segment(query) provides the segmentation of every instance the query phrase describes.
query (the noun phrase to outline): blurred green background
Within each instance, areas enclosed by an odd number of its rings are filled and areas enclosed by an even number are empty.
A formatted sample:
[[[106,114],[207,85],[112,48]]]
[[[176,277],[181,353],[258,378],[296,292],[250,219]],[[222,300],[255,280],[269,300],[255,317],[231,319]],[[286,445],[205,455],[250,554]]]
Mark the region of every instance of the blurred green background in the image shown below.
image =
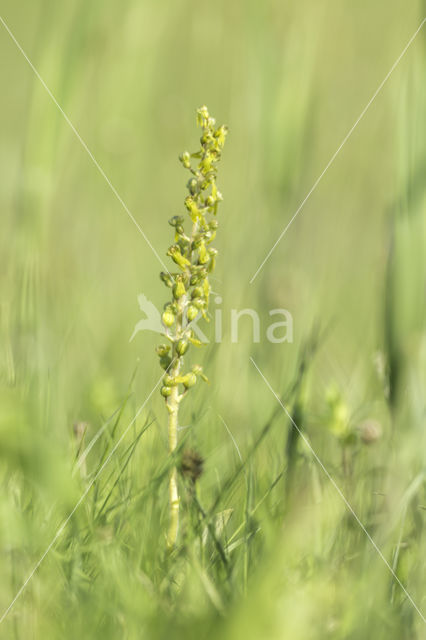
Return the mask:
[[[163,533],[167,517],[167,488],[161,473],[167,463],[166,418],[162,397],[155,393],[135,423],[132,434],[150,423],[124,470],[125,448],[120,450],[1,626],[0,638],[138,637],[304,638],[423,638],[425,625],[306,448],[298,453],[295,500],[288,502],[288,418],[281,412],[257,448],[255,442],[278,403],[248,359],[251,354],[285,404],[302,419],[301,427],[423,613],[426,609],[424,574],[426,336],[425,331],[425,30],[424,26],[252,285],[250,279],[424,18],[424,1],[352,2],[341,0],[194,2],[122,1],[14,2],[2,0],[0,14],[162,259],[173,238],[166,220],[182,211],[186,177],[176,158],[183,149],[196,150],[195,109],[205,103],[219,122],[231,128],[218,175],[224,199],[216,245],[220,253],[212,288],[222,297],[224,339],[195,354],[211,381],[182,406],[187,441],[207,459],[198,494],[207,512],[219,496],[228,523],[217,532],[232,568],[223,572],[215,548],[189,541],[175,558],[165,558]],[[0,166],[0,382],[0,545],[0,606],[6,608],[85,488],[87,479],[72,471],[76,452],[74,423],[85,422],[91,439],[129,395],[114,434],[106,427],[105,451],[125,428],[160,377],[153,333],[141,333],[128,342],[141,315],[136,296],[142,292],[160,308],[168,297],[157,276],[162,267],[8,33],[0,25],[1,131]],[[299,395],[284,395],[297,375],[300,350],[315,324],[326,330]],[[269,309],[288,308],[294,320],[294,343],[270,344],[265,337]],[[253,345],[249,320],[242,321],[239,343],[230,343],[230,309],[256,308],[262,320],[262,342]],[[370,447],[349,440],[366,418],[381,423],[381,439]],[[111,492],[126,508],[96,516],[96,505]],[[219,415],[225,420],[247,462],[227,493],[221,493],[239,468],[238,453]],[[90,474],[102,458],[103,433],[88,460]]]

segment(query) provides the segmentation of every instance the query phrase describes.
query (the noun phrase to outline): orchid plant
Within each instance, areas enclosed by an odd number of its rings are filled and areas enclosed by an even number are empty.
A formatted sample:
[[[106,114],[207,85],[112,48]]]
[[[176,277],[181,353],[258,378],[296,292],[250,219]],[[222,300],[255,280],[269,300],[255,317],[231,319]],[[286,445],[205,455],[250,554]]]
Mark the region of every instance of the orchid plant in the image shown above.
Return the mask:
[[[189,390],[196,385],[198,379],[207,380],[199,363],[188,368],[184,360],[191,345],[202,346],[191,325],[200,317],[208,321],[209,298],[211,290],[209,277],[215,267],[217,251],[212,245],[218,228],[217,213],[222,196],[216,185],[217,164],[221,157],[227,133],[227,126],[217,126],[205,105],[197,110],[197,122],[203,132],[200,139],[201,148],[193,154],[185,150],[179,158],[183,166],[191,174],[187,183],[188,194],[184,201],[186,215],[176,215],[168,221],[174,230],[174,242],[167,251],[167,256],[173,260],[176,271],[160,273],[161,280],[171,291],[171,299],[165,304],[162,320],[168,344],[161,344],[156,348],[160,364],[165,371],[160,392],[165,399],[168,414],[168,438],[170,455],[174,455],[178,442],[179,407]],[[177,467],[173,465],[169,481],[169,498],[170,518],[167,539],[168,548],[172,548],[176,545],[179,523],[179,497]]]

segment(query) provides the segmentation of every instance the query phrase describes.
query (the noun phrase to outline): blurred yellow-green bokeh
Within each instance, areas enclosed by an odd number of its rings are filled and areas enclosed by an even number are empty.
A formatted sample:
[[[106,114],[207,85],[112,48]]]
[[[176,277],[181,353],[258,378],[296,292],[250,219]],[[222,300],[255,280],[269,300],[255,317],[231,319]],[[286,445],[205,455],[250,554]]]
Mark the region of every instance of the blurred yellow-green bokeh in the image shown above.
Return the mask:
[[[235,449],[217,415],[223,416],[244,452],[277,403],[248,358],[252,355],[280,395],[293,377],[300,347],[316,322],[327,331],[308,384],[312,406],[306,415],[309,436],[325,457],[332,447],[320,422],[329,388],[338,388],[354,419],[379,418],[386,439],[391,438],[392,421],[386,409],[378,370],[390,338],[404,365],[404,399],[395,413],[399,432],[405,431],[388,499],[392,506],[424,465],[424,391],[426,379],[425,296],[425,66],[425,27],[420,30],[388,78],[388,74],[425,18],[424,1],[274,0],[217,0],[213,2],[141,0],[1,1],[0,6],[0,139],[0,458],[5,490],[0,500],[1,547],[33,549],[18,563],[16,581],[6,560],[1,570],[0,604],[4,609],[60,522],[52,511],[58,503],[65,516],[81,493],[70,475],[73,423],[87,421],[93,434],[122,403],[136,367],[129,417],[145,400],[161,375],[154,349],[159,337],[147,331],[128,341],[141,314],[136,297],[142,292],[161,309],[168,296],[157,275],[173,237],[167,219],[182,212],[187,177],[177,159],[182,150],[199,147],[194,112],[203,104],[230,130],[217,181],[224,196],[216,245],[220,251],[212,289],[222,298],[223,341],[198,352],[211,384],[198,388],[192,404],[183,405],[184,423],[197,419],[196,441],[208,458],[205,493],[221,482],[223,460],[234,463]],[[303,512],[288,537],[294,546],[283,548],[262,570],[257,584],[236,610],[221,638],[372,637],[359,625],[361,636],[352,635],[359,609],[339,617],[346,596],[344,575],[334,581],[324,568],[290,594],[281,585],[281,571],[309,548],[324,548],[331,540],[313,536],[309,519]],[[140,454],[138,472],[143,479],[165,456],[165,417],[162,399],[156,391],[143,413],[158,417],[149,447]],[[271,309],[286,308],[293,316],[294,343],[270,344],[265,337]],[[256,309],[261,319],[261,341],[253,344],[249,319],[241,320],[240,341],[231,343],[230,309]],[[8,485],[10,476],[23,477],[43,505],[43,532],[28,514],[25,493]],[[318,528],[339,520],[345,507],[327,488]],[[279,466],[279,446],[274,444],[258,452],[259,487],[269,468]],[[25,616],[12,634],[12,621],[0,638],[25,637]],[[333,609],[322,635],[314,635],[323,607]],[[258,268],[296,212],[296,217],[258,274]],[[36,633],[55,634],[41,614]],[[367,585],[355,578],[353,589],[362,600]],[[254,628],[250,613],[254,601],[262,612]],[[41,600],[49,589],[47,580],[37,583]],[[269,609],[271,593],[278,594],[273,614]],[[380,450],[380,465],[387,463],[386,453]],[[419,600],[421,584],[412,579]],[[332,470],[339,454],[331,453]],[[374,453],[365,465],[373,467]]]

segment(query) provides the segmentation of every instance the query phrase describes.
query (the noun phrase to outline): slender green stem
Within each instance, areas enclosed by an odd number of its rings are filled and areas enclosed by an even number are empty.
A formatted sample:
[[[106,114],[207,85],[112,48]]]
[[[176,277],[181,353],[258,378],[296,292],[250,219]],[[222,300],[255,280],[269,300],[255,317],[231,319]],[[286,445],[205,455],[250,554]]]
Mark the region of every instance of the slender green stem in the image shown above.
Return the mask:
[[[167,544],[170,550],[176,545],[179,527],[179,510],[180,502],[178,486],[178,476],[176,466],[173,466],[170,472],[169,485],[169,527],[167,537]],[[179,408],[180,402],[183,396],[179,394],[178,385],[174,385],[171,394],[167,399],[166,403],[169,414],[168,425],[168,442],[170,455],[173,455],[178,444]],[[177,301],[178,311],[176,318],[175,341],[173,351],[173,363],[170,370],[171,377],[177,378],[181,371],[182,359],[177,352],[175,346],[177,341],[184,335],[186,327],[186,311],[188,304],[188,298],[185,294]],[[190,241],[187,257],[192,264],[193,252],[191,246],[192,241],[196,233],[198,227],[198,223],[194,221]],[[190,271],[186,268],[188,279],[190,278]]]
[[[177,469],[175,464],[170,471],[169,486],[169,527],[167,537],[167,544],[170,549],[176,545],[179,525],[179,498]],[[178,445],[179,405],[181,399],[177,385],[172,387],[172,391],[166,402],[169,415],[168,420],[168,443],[170,455],[173,455]],[[182,332],[184,309],[185,311],[186,295],[180,300],[179,307],[179,311],[176,321],[176,340],[180,337]],[[177,353],[174,345],[173,352],[173,359],[170,371],[170,375],[174,378],[178,377],[181,369],[182,360]]]
[[[167,544],[169,548],[173,548],[176,544],[179,524],[179,497],[177,477],[177,469],[174,465],[170,471],[169,486],[169,507],[170,511],[169,522],[169,527],[167,537]],[[179,408],[178,387],[174,387],[171,395],[168,399],[167,405],[169,413],[168,429],[169,452],[172,456],[178,444],[178,414]],[[176,366],[180,367],[179,359]]]

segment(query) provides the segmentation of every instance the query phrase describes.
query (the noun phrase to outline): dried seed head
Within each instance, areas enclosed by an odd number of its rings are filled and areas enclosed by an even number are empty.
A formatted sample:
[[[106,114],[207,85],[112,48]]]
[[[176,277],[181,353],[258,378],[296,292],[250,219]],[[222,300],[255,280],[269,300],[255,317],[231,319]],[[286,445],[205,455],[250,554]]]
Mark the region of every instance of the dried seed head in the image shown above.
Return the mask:
[[[88,428],[88,422],[78,421],[73,424],[73,431],[77,442],[80,443],[83,439]]]
[[[202,457],[196,450],[191,449],[183,450],[180,469],[183,476],[189,479],[194,483],[199,479],[203,472],[204,459]]]
[[[378,421],[371,419],[367,419],[358,425],[358,429],[362,442],[367,445],[372,444],[378,440],[379,440],[382,434],[382,429],[381,425]]]

